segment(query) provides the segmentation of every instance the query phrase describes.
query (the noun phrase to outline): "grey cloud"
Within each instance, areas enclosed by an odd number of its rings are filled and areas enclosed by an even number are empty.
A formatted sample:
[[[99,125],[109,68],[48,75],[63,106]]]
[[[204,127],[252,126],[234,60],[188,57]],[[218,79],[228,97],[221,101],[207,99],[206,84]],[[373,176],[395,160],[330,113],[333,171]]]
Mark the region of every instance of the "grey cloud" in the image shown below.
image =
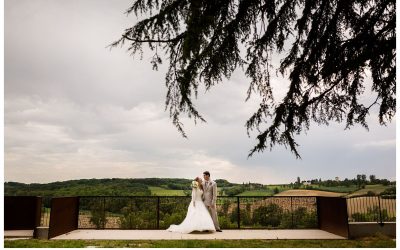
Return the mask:
[[[6,0],[5,5],[5,181],[44,182],[66,179],[120,177],[178,177],[191,178],[201,174],[204,169],[211,171],[214,178],[224,178],[234,182],[255,181],[263,183],[280,183],[294,181],[297,176],[315,178],[351,177],[358,173],[376,174],[378,178],[395,178],[395,121],[386,127],[378,126],[376,108],[369,119],[370,133],[357,125],[349,131],[343,131],[344,124],[331,123],[329,127],[313,125],[308,133],[297,136],[303,160],[296,160],[293,154],[281,146],[247,158],[247,154],[256,142],[256,132],[247,138],[245,122],[257,108],[259,99],[256,95],[245,103],[249,81],[239,69],[229,78],[206,93],[203,88],[194,104],[208,122],[195,125],[192,120],[182,118],[189,139],[182,138],[164,110],[166,89],[164,83],[166,65],[161,66],[160,71],[152,71],[149,62],[151,54],[145,51],[143,60],[133,60],[126,51],[126,47],[109,50],[104,47],[118,39],[123,30],[135,21],[133,17],[126,17],[123,13],[130,5],[132,1],[82,0],[60,1],[25,0],[14,1]],[[282,99],[287,87],[287,79],[273,78],[273,87],[277,97]],[[365,100],[370,101],[373,97],[366,92]]]

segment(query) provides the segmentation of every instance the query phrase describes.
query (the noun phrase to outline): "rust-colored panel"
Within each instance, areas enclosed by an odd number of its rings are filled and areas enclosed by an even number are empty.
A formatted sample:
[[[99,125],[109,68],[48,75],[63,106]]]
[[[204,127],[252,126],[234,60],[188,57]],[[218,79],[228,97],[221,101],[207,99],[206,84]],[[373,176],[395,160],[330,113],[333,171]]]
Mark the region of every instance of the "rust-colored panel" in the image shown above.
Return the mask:
[[[348,238],[349,234],[348,218],[347,211],[347,204],[345,198],[337,197],[317,197],[317,205],[318,219],[319,229],[338,235]]]
[[[49,239],[66,233],[77,229],[78,227],[79,202],[79,197],[61,197],[59,198],[53,198],[51,202],[50,224],[49,227]]]
[[[41,213],[41,206],[42,198],[34,196],[4,196],[4,230],[33,230],[40,225]]]

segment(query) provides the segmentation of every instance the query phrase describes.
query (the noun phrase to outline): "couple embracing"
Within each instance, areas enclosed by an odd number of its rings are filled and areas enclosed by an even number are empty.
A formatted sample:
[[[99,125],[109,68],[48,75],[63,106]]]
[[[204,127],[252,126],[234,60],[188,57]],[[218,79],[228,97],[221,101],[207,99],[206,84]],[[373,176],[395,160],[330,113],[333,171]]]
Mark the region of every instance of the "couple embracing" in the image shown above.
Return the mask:
[[[204,180],[198,177],[192,182],[192,198],[188,208],[187,214],[185,218],[180,225],[171,225],[166,231],[185,233],[189,233],[193,231],[213,231],[222,232],[220,229],[216,210],[217,188],[217,184],[210,179],[210,174],[207,170],[203,174]]]

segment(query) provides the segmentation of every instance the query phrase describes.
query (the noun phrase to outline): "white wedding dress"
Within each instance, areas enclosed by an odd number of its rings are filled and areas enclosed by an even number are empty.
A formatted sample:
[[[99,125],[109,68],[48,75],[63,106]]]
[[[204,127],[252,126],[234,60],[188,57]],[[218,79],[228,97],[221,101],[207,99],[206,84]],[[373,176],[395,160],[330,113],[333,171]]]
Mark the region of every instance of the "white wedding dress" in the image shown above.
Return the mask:
[[[181,224],[177,225],[172,224],[166,231],[184,233],[189,233],[193,231],[203,231],[207,230],[211,231],[215,231],[215,227],[213,221],[209,212],[202,200],[202,196],[203,192],[200,188],[192,188],[192,199],[189,205],[186,217]]]

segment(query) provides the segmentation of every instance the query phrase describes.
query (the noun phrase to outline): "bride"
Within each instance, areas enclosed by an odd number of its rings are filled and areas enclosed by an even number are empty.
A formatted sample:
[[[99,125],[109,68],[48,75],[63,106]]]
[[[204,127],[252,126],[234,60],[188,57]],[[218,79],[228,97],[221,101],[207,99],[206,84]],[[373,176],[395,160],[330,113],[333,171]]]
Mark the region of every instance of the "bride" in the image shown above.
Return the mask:
[[[192,183],[192,199],[189,205],[186,217],[181,224],[177,225],[172,224],[166,231],[185,233],[189,233],[193,231],[204,231],[206,230],[211,231],[215,231],[215,227],[211,216],[202,199],[203,190],[202,179],[197,176]]]

